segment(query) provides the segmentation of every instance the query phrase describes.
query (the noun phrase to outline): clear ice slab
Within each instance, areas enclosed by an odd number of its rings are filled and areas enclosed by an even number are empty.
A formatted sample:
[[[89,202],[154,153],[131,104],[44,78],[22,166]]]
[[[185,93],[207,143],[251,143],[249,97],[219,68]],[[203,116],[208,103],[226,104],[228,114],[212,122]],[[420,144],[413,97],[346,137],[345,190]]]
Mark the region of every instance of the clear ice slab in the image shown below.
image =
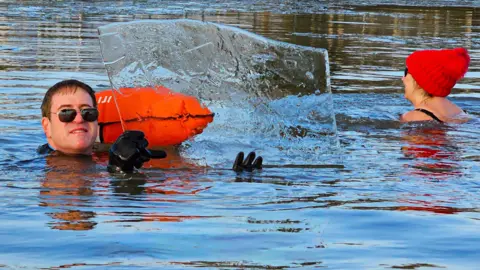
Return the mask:
[[[105,66],[113,88],[121,94],[121,87],[161,86],[196,97],[215,114],[214,122],[192,140],[183,143],[183,153],[190,158],[207,165],[230,164],[238,151],[248,152],[254,150],[264,158],[266,164],[307,164],[332,163],[327,154],[339,148],[331,93],[328,54],[325,49],[302,46],[272,40],[238,28],[213,23],[190,20],[150,20],[108,24],[99,28],[101,50]]]

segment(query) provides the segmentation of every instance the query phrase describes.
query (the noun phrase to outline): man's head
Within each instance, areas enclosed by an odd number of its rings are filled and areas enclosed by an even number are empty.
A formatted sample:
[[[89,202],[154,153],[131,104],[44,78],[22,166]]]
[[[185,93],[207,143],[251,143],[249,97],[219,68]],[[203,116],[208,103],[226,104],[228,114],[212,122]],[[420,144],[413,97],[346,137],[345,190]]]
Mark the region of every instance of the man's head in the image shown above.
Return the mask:
[[[41,106],[42,116],[42,125],[49,144],[55,149],[66,154],[91,154],[92,150],[98,131],[98,124],[97,120],[98,114],[96,110],[97,105],[94,92],[92,88],[86,84],[76,80],[66,80],[58,83],[51,87],[46,93]]]

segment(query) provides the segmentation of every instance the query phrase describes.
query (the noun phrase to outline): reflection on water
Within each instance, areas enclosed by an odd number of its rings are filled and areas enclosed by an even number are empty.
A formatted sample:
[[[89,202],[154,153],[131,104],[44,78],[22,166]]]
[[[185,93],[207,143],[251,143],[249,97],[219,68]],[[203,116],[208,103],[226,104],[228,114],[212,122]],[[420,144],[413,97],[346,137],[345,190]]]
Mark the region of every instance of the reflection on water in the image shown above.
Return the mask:
[[[188,201],[168,197],[181,195],[192,196],[209,189],[211,185],[199,184],[196,178],[197,172],[191,168],[177,172],[170,172],[158,179],[155,172],[151,175],[147,173],[137,173],[132,175],[116,174],[107,182],[102,182],[106,174],[105,168],[108,158],[103,152],[93,157],[72,157],[61,155],[47,156],[46,160],[45,175],[41,182],[40,199],[39,205],[49,209],[44,212],[54,220],[48,223],[52,229],[65,230],[93,230],[97,224],[96,219],[98,215],[95,210],[98,198],[110,192],[118,200],[137,200],[147,204],[158,203],[170,203],[175,204],[188,203]],[[107,222],[149,222],[153,221],[168,222],[180,222],[187,219],[205,218],[209,216],[189,215],[169,215],[160,211],[151,212],[116,210],[112,212],[101,213],[101,215],[112,217]],[[146,163],[146,168],[158,168],[155,163],[160,163],[160,168],[177,170],[176,167],[179,161],[173,162],[178,156],[160,161]],[[170,160],[170,167],[166,168],[164,164]],[[93,211],[84,209],[93,207]]]
[[[0,219],[0,268],[70,268],[81,266],[161,267],[264,268],[326,267],[340,269],[433,268],[475,269],[478,259],[479,225],[479,156],[478,133],[480,61],[479,39],[480,17],[472,1],[440,1],[451,6],[453,2],[464,7],[444,7],[368,6],[376,1],[349,2],[277,1],[248,5],[234,1],[213,2],[103,1],[8,1],[0,5],[0,187]],[[96,28],[109,22],[169,18],[189,18],[234,25],[274,39],[329,49],[336,118],[341,146],[342,166],[270,166],[257,173],[236,174],[228,168],[199,166],[196,159],[183,156],[184,151],[171,151],[168,159],[149,162],[142,172],[133,176],[111,175],[106,172],[106,155],[100,153],[89,159],[32,156],[36,147],[45,142],[40,125],[40,103],[47,88],[63,78],[75,78],[85,81],[98,90],[110,87],[101,60]],[[453,91],[452,99],[475,118],[466,124],[449,126],[405,125],[398,122],[398,116],[412,106],[402,97],[401,77],[405,56],[417,49],[463,46],[470,51],[472,62],[467,76]],[[224,158],[227,165],[236,158],[227,146],[213,145],[206,154]],[[427,6],[432,2],[413,1],[407,4]]]
[[[46,168],[45,177],[41,180],[40,201],[40,206],[49,207],[47,214],[55,220],[49,224],[51,228],[61,230],[89,230],[94,228],[97,223],[94,220],[97,214],[92,211],[81,211],[82,207],[93,204],[92,200],[96,199],[95,193],[92,186],[95,179],[101,177],[96,171],[96,164],[91,157],[71,157],[60,155],[46,157]]]
[[[448,137],[448,127],[443,127],[439,125],[436,125],[432,127],[421,127],[405,131],[402,139],[406,141],[407,145],[402,147],[402,151],[407,158],[411,158],[416,161],[411,165],[411,170],[407,173],[416,174],[422,177],[431,177],[438,180],[443,178],[447,179],[452,176],[461,176],[460,165],[460,155],[459,148]]]
[[[421,180],[427,180],[431,189],[435,189],[437,185],[442,185],[442,181],[448,181],[455,178],[461,178],[463,175],[463,170],[461,162],[461,149],[456,146],[456,142],[450,138],[449,132],[454,131],[455,127],[436,125],[428,123],[420,125],[413,124],[413,128],[405,129],[402,135],[402,139],[407,143],[401,149],[406,158],[413,160],[406,165],[405,174]],[[428,194],[427,189],[425,194],[415,193],[403,194],[399,199],[399,203],[407,206],[400,206],[395,210],[406,211],[430,211],[439,214],[452,214],[463,211],[470,211],[473,209],[463,209],[446,205],[459,199],[455,192],[451,192],[440,198],[436,198],[435,194]]]
[[[333,84],[336,91],[383,91],[392,92],[393,88],[400,85],[397,79],[404,67],[404,58],[415,49],[462,46],[473,52],[471,67],[474,73],[479,62],[475,56],[478,43],[474,42],[479,36],[480,19],[477,8],[435,8],[425,9],[398,7],[371,8],[367,7],[357,7],[328,9],[315,14],[288,14],[225,12],[218,14],[192,12],[179,15],[171,14],[157,14],[152,11],[136,8],[124,14],[122,9],[106,9],[99,13],[84,6],[72,10],[68,19],[50,20],[45,21],[21,12],[44,13],[59,11],[64,7],[49,7],[28,8],[11,5],[6,10],[13,15],[1,17],[2,24],[0,40],[3,41],[1,65],[3,70],[8,71],[28,70],[85,72],[105,74],[100,55],[96,28],[113,21],[127,21],[139,19],[157,19],[186,18],[217,22],[237,26],[268,37],[297,44],[328,49],[331,62],[331,69],[334,76]],[[108,86],[108,82],[103,78],[87,78],[93,82]],[[41,86],[49,85],[54,81],[62,78],[67,74],[59,74],[46,84],[39,82]],[[469,75],[462,89],[471,89]],[[109,21],[104,19],[105,13],[110,14]],[[473,89],[479,90],[478,83]],[[36,42],[28,42],[34,38]]]

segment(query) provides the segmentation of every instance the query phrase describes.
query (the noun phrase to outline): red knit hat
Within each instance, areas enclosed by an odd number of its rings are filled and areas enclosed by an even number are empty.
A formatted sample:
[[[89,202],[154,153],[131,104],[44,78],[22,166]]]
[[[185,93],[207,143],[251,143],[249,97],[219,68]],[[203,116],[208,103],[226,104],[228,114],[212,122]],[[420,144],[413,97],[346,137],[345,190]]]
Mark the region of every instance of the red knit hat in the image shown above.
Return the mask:
[[[406,63],[408,70],[415,80],[425,91],[434,96],[445,97],[449,95],[454,86],[466,73],[470,62],[470,58],[466,49],[462,48],[454,48],[456,49],[432,50],[427,50],[417,51],[413,53],[406,59]]]

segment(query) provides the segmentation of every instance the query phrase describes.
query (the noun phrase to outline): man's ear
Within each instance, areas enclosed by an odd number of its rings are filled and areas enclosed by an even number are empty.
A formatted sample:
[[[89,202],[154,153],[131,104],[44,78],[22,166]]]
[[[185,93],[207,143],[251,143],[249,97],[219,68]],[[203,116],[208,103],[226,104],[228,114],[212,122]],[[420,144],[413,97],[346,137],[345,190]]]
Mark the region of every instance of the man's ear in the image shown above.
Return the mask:
[[[41,123],[45,134],[47,138],[51,138],[50,128],[50,124],[51,124],[49,119],[46,117],[42,117],[42,119]]]

